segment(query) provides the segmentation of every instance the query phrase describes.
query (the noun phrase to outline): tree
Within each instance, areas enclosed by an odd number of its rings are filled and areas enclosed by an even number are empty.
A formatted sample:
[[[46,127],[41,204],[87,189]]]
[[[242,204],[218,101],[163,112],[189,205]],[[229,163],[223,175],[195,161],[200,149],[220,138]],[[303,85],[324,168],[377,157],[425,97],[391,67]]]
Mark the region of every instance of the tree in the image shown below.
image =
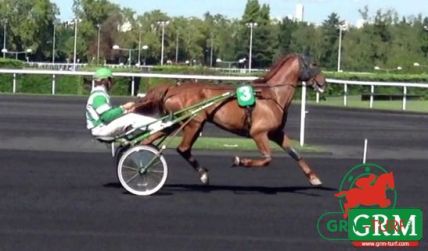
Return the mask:
[[[371,39],[369,33],[366,32],[367,26],[360,29],[351,28],[343,38],[342,45],[342,68],[346,70],[365,71],[369,70],[373,70],[372,53],[371,42],[370,44]]]
[[[277,37],[274,27],[271,23],[270,18],[270,8],[267,4],[263,4],[259,12],[258,23],[259,24],[254,35],[254,41],[253,46],[254,50],[254,67],[260,68],[264,68],[269,67],[272,63],[274,55],[275,50],[277,47],[277,43],[275,38]]]
[[[296,30],[292,34],[290,46],[290,52],[294,52],[303,54],[314,58],[314,60],[321,63],[324,68],[325,65],[321,58],[323,54],[322,45],[323,40],[322,39],[322,30],[316,28],[313,24],[309,24],[304,22],[296,23]]]
[[[262,68],[267,67],[272,63],[276,45],[275,40],[276,34],[274,33],[275,29],[271,24],[269,15],[270,11],[269,6],[265,4],[260,7],[258,0],[248,0],[241,22],[241,26],[238,32],[238,45],[236,51],[236,58],[246,58],[248,63],[250,38],[251,27],[249,27],[250,23],[257,23],[257,27],[253,27],[252,67],[258,67]]]
[[[214,49],[213,47],[214,54],[213,57],[213,64],[216,65],[216,59],[219,58],[223,60],[229,61],[233,61],[234,51],[236,44],[234,41],[236,36],[236,32],[240,24],[235,20],[229,20],[224,16],[218,14],[212,17],[212,23],[207,23],[211,28]]]
[[[100,58],[111,59],[113,55],[111,51],[113,39],[117,33],[117,27],[124,23],[124,19],[129,18],[129,13],[133,14],[133,11],[129,9],[125,9],[121,10],[118,5],[114,4],[107,0],[74,0],[73,5],[74,14],[79,21],[78,26],[78,47],[77,45],[78,54],[83,59],[89,61],[93,61],[97,53],[98,41],[98,24],[101,28],[100,37]],[[71,45],[75,43],[71,37],[67,40],[66,49],[71,58],[72,50]]]
[[[243,16],[241,22],[245,24],[245,23],[254,22],[258,21],[260,14],[260,5],[258,1],[259,0],[248,0],[245,8]]]
[[[172,36],[176,33],[174,22],[172,22],[170,17],[165,13],[159,10],[153,10],[137,17],[138,32],[133,31],[137,35],[141,30],[142,34],[142,45],[148,45],[148,50],[143,53],[145,53],[144,58],[145,56],[147,64],[154,64],[160,62],[161,49],[161,27],[156,23],[159,21],[171,21],[165,28],[165,48],[166,46],[165,54],[166,58],[171,59],[171,50],[170,45],[174,44],[175,40],[173,41]],[[135,40],[138,41],[138,39]]]
[[[278,45],[279,55],[286,54],[293,52],[291,47],[292,41],[292,36],[294,32],[298,29],[298,23],[292,20],[287,17],[285,17],[279,25],[279,29],[278,40],[279,41]]]
[[[321,27],[322,35],[322,39],[321,46],[323,52],[320,59],[325,67],[334,68],[337,64],[337,58],[339,31],[339,26],[343,23],[339,20],[339,16],[333,12],[328,17],[323,23]]]
[[[7,29],[8,31],[6,48],[10,51],[24,51],[28,49],[32,49],[31,57],[37,60],[44,58],[48,54],[47,51],[48,45],[45,41],[51,41],[53,24],[55,20],[55,17],[59,12],[56,5],[47,0],[3,0],[0,6],[0,19],[7,23]],[[25,57],[21,54],[17,56],[22,59]]]

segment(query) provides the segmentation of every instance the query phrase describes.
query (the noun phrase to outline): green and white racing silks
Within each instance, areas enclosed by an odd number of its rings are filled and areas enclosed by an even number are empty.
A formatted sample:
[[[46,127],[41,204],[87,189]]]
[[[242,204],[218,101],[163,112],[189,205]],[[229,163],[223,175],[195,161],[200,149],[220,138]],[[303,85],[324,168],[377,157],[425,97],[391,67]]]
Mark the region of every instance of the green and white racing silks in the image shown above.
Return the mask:
[[[92,91],[88,99],[86,107],[86,114],[87,128],[91,129],[103,124],[107,124],[124,114],[123,108],[119,107],[112,107],[110,103],[110,97],[107,92],[104,86],[96,86]]]

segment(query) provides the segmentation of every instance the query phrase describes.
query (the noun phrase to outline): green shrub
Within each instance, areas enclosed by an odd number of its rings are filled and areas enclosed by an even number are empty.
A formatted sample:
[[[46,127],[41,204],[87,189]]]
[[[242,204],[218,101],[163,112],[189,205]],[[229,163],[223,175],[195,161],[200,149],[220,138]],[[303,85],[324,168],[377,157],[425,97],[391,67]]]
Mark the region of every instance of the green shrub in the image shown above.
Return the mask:
[[[24,67],[24,62],[19,60],[4,58],[0,58],[0,68],[18,69],[20,69]]]

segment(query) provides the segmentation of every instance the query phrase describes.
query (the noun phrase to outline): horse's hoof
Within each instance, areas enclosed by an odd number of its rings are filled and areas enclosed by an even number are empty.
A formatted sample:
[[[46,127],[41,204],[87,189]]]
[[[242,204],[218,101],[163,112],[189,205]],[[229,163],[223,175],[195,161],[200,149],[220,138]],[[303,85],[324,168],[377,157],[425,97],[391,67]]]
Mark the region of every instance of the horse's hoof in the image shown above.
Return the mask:
[[[313,177],[309,179],[310,184],[313,186],[320,186],[322,185],[322,181],[317,177]]]
[[[198,168],[198,170],[197,170],[199,174],[200,181],[205,185],[208,185],[209,183],[209,181],[208,170],[204,168]]]
[[[231,166],[236,167],[240,165],[240,158],[237,156],[235,156],[233,160],[233,165]]]
[[[207,172],[205,172],[200,175],[200,181],[203,183],[201,184],[208,185],[209,183],[209,177]]]

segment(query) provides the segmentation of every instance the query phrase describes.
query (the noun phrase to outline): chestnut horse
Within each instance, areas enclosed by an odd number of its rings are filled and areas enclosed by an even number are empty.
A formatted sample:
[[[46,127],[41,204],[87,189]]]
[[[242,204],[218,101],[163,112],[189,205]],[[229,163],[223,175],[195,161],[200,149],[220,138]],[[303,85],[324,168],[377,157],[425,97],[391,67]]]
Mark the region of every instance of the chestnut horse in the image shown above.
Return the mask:
[[[283,148],[297,163],[312,185],[321,185],[321,181],[298,152],[290,144],[290,140],[283,132],[287,117],[287,111],[292,101],[296,88],[302,80],[318,91],[323,91],[326,83],[325,78],[318,67],[309,63],[307,59],[297,54],[290,54],[280,59],[264,77],[253,81],[252,85],[256,91],[257,102],[252,109],[248,110],[239,106],[235,98],[231,98],[214,105],[201,112],[184,126],[182,140],[177,149],[178,153],[199,173],[200,179],[204,184],[208,184],[208,173],[206,169],[201,167],[196,159],[192,156],[191,151],[193,144],[199,136],[205,122],[209,121],[224,129],[243,136],[250,136],[255,142],[263,157],[257,159],[234,157],[234,166],[253,167],[265,167],[271,162],[271,150],[269,144],[269,139]],[[167,113],[174,112],[212,97],[223,94],[227,91],[234,91],[235,87],[228,85],[219,85],[204,83],[184,83],[180,85],[160,85],[148,91],[145,97],[138,100],[136,106],[136,111],[143,113],[155,108],[160,108],[160,112]],[[152,136],[143,143],[149,144],[164,135],[169,133],[178,127],[173,127]]]

